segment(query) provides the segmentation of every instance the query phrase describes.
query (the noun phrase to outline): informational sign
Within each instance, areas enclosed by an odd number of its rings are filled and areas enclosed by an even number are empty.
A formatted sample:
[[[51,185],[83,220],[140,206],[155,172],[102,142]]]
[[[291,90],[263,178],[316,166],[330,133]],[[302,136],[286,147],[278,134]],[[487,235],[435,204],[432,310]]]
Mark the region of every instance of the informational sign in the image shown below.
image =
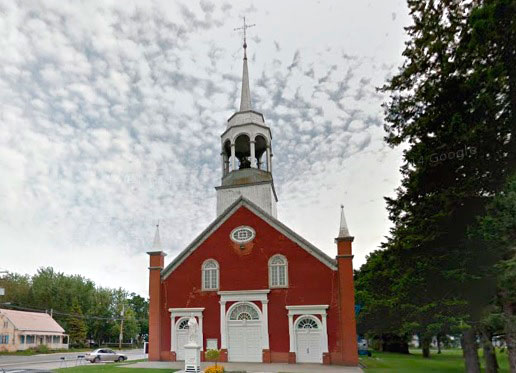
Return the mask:
[[[0,288],[0,296],[6,295],[5,294],[5,289],[4,288]]]
[[[218,340],[216,339],[207,339],[207,350],[212,350],[210,349],[216,350],[217,348]]]

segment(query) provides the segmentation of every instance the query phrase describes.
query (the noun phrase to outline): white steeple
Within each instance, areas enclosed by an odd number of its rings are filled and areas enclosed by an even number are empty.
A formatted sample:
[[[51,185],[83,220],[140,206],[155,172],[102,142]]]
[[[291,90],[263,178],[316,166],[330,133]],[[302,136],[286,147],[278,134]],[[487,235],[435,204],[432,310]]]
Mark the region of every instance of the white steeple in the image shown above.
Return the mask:
[[[241,96],[240,111],[247,111],[251,110],[251,97],[250,92],[249,77],[247,60],[247,56],[246,52],[247,46],[246,40],[244,38],[244,45],[243,43],[244,51],[243,68]]]
[[[337,238],[347,238],[351,237],[350,233],[349,232],[345,217],[344,210],[344,205],[341,205],[341,215],[340,220],[339,233]]]
[[[247,198],[269,214],[276,218],[276,207],[277,199],[272,176],[272,136],[270,128],[266,125],[262,114],[252,108],[249,81],[246,34],[246,29],[255,25],[246,24],[245,17],[243,26],[234,30],[243,30],[243,46],[244,50],[242,84],[240,108],[228,120],[227,128],[221,136],[221,156],[222,176],[221,185],[217,187],[217,214],[219,215],[241,196]]]

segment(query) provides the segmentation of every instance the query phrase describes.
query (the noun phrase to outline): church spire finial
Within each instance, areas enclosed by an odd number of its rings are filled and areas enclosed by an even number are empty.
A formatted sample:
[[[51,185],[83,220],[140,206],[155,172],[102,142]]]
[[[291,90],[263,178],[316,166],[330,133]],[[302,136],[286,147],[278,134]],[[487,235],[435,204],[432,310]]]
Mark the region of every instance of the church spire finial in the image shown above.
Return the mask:
[[[161,251],[161,242],[159,230],[159,220],[156,226],[156,228],[155,235],[152,247],[153,250],[157,251]]]
[[[345,205],[341,204],[341,215],[340,220],[339,233],[337,238],[347,238],[351,237],[346,221],[344,211],[344,206]]]
[[[250,25],[246,23],[245,16],[243,19],[243,27],[235,28],[235,30],[243,30],[243,47],[244,51],[243,66],[242,87],[241,96],[240,111],[246,111],[251,110],[251,99],[249,81],[249,76],[247,62],[247,52],[246,54],[247,49],[246,32],[248,28],[255,26],[255,24]]]

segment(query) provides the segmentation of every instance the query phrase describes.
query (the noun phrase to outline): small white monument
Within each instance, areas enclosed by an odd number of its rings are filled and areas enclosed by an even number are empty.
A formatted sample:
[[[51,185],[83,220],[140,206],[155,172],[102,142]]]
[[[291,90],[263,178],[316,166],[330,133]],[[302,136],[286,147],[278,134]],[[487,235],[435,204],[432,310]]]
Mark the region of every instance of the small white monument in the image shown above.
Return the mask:
[[[188,373],[200,373],[200,350],[201,348],[198,343],[199,338],[198,329],[198,324],[196,319],[191,315],[188,322],[188,343],[184,346],[185,352],[185,366],[184,371]]]

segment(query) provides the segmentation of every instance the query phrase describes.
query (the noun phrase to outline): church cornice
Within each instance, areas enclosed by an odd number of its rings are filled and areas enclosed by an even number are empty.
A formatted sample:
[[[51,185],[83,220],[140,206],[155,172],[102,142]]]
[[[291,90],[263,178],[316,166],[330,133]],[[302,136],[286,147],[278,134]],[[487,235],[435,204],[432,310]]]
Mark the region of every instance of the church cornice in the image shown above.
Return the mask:
[[[246,123],[235,125],[234,125],[228,128],[222,133],[220,137],[223,138],[227,133],[236,128],[245,127],[251,125],[253,125],[263,129],[267,131],[269,136],[270,140],[272,140],[272,135],[271,131],[269,127],[265,125],[252,122],[248,123]]]
[[[252,183],[245,183],[232,185],[222,186],[216,186],[215,188],[216,190],[227,189],[238,188],[247,187],[264,184],[271,184],[272,189],[276,202],[278,202],[277,194],[276,193],[273,180],[269,180],[269,181],[256,182]]]

